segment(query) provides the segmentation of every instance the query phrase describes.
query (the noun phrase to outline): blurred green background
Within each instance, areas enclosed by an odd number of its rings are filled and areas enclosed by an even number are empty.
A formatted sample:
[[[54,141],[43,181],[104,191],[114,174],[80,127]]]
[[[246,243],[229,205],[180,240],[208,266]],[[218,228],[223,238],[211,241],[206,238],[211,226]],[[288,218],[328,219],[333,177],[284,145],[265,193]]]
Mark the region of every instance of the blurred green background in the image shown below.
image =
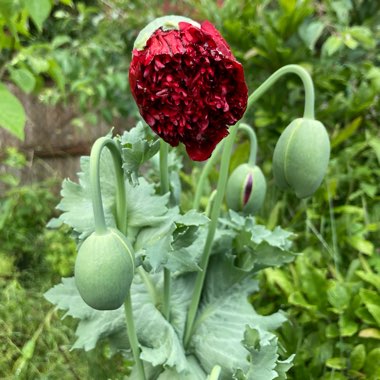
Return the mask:
[[[276,189],[272,180],[271,163],[274,146],[281,132],[293,119],[302,115],[303,91],[297,77],[284,78],[254,106],[246,119],[256,130],[259,143],[258,161],[268,179],[268,192],[264,208],[257,218],[271,229],[278,224],[296,233],[295,244],[300,254],[294,263],[284,268],[267,270],[260,276],[261,290],[251,300],[260,313],[268,314],[282,308],[289,314],[289,322],[278,332],[283,349],[297,355],[289,377],[296,380],[315,379],[380,379],[380,132],[380,2],[375,0],[225,0],[164,1],[92,0],[0,0],[0,125],[12,135],[22,138],[24,121],[28,117],[16,96],[9,93],[9,84],[48,105],[75,106],[79,114],[73,121],[76,128],[87,128],[87,124],[105,123],[110,129],[115,118],[126,118],[125,128],[131,127],[139,115],[128,90],[128,70],[133,42],[139,30],[155,17],[167,14],[181,14],[200,21],[208,19],[219,29],[244,67],[250,92],[281,66],[295,62],[307,69],[314,79],[316,95],[316,117],[327,127],[332,143],[331,160],[327,177],[313,198],[301,202],[292,195]],[[30,163],[23,152],[11,146],[5,146],[0,153],[0,379],[123,379],[122,370],[128,365],[119,357],[112,357],[108,347],[104,344],[89,354],[70,352],[75,323],[68,318],[64,320],[41,295],[62,276],[72,276],[76,248],[65,228],[50,230],[45,227],[54,214],[59,195],[54,190],[62,178],[48,178],[41,181],[23,181],[18,173],[28,171]],[[185,176],[187,193],[183,198],[183,207],[187,208],[200,166]],[[231,169],[248,157],[248,144],[242,140],[233,157]],[[5,109],[12,110],[11,116],[5,114]]]

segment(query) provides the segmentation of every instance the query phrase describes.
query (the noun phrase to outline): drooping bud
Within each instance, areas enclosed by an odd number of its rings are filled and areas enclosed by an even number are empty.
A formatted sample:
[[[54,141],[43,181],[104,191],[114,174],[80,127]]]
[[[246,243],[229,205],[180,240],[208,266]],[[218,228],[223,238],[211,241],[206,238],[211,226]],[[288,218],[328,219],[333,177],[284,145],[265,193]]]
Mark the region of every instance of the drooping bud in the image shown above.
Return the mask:
[[[273,157],[273,172],[275,181],[278,186],[283,189],[291,189],[295,191],[298,198],[305,198],[311,196],[319,187],[326,173],[330,154],[330,144],[327,132],[323,124],[316,120],[303,118],[297,118],[283,131],[276,145]]]
[[[108,228],[105,234],[92,233],[82,244],[79,249],[75,265],[75,279],[76,285],[81,296],[86,303],[93,308],[99,310],[113,310],[118,308],[123,304],[130,289],[134,274],[135,266],[135,260],[133,249],[125,236],[116,229]]]
[[[229,208],[235,211],[242,212],[245,214],[256,214],[260,209],[264,201],[266,192],[266,181],[261,169],[257,166],[252,166],[248,164],[241,164],[232,173],[227,182],[226,195],[226,203]]]

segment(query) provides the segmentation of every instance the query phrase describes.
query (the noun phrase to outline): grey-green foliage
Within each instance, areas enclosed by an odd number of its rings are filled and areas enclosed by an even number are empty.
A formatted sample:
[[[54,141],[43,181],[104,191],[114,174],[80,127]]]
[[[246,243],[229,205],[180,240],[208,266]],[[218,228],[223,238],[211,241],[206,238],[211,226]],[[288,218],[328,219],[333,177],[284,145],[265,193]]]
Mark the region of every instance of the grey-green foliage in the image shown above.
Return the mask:
[[[141,348],[141,356],[150,378],[186,378],[193,379],[192,374],[196,372],[199,379],[205,379],[217,363],[221,368],[221,379],[229,379],[239,373],[249,377],[259,359],[263,371],[258,380],[268,380],[265,374],[268,370],[284,379],[282,372],[286,372],[280,358],[276,337],[273,332],[287,319],[281,311],[264,317],[257,314],[248,300],[250,293],[258,291],[258,284],[252,277],[259,269],[269,266],[278,266],[293,260],[295,256],[290,250],[292,234],[280,228],[271,231],[256,223],[254,217],[246,217],[233,212],[220,219],[215,247],[208,267],[205,285],[198,311],[197,319],[188,347],[184,347],[183,340],[188,307],[193,293],[194,279],[205,242],[209,220],[204,214],[191,210],[184,212],[177,206],[169,206],[169,195],[156,195],[157,190],[149,178],[139,177],[138,165],[135,169],[138,180],[133,187],[126,179],[128,238],[136,251],[141,265],[134,278],[131,295],[137,333]],[[125,333],[125,320],[123,308],[112,311],[97,311],[86,305],[79,295],[73,278],[68,278],[48,291],[45,296],[51,302],[71,316],[78,319],[77,340],[72,347],[91,350],[102,340],[106,339],[113,350],[124,352],[129,359],[128,340]],[[62,221],[72,227],[79,243],[94,230],[91,204],[88,157],[82,160],[82,171],[79,175],[79,184],[64,180],[62,194],[63,198],[58,207],[63,211],[60,217]],[[101,186],[107,226],[115,226],[115,188],[110,154],[103,154],[101,158]],[[163,268],[171,269],[171,318],[168,322],[162,314]],[[148,132],[140,127],[137,131],[142,143],[128,145],[129,153],[123,156],[124,168],[129,168],[130,162],[139,162],[134,158],[141,157],[141,146],[147,146]],[[258,341],[262,351],[249,355],[250,349],[243,345],[244,333],[248,327],[259,330]],[[133,131],[119,138],[125,147],[134,135]],[[286,363],[290,363],[292,359],[289,352]],[[149,159],[144,165],[152,164]]]

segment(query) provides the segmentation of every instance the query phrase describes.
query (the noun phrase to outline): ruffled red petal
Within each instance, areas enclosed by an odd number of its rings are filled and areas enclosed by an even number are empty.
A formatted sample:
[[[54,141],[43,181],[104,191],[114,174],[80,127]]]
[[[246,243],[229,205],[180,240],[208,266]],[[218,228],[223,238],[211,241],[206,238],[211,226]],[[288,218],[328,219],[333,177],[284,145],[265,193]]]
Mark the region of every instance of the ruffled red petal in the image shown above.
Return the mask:
[[[233,56],[227,44],[210,22],[203,22],[200,29],[190,23],[179,22],[179,30],[164,31],[159,28],[148,40],[144,50],[134,50],[129,75],[130,87],[143,118],[156,133],[172,146],[177,146],[180,141],[184,144],[191,159],[201,161],[209,158],[217,143],[228,134],[228,126],[234,124],[243,116],[247,104],[248,92],[244,77],[243,67]]]

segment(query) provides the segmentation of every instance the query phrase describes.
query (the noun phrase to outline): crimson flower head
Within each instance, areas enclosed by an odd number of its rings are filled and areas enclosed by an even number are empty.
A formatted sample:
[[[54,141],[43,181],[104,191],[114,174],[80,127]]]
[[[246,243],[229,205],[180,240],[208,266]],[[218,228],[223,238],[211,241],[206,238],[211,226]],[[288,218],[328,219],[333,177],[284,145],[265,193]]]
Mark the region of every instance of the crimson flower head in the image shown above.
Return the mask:
[[[129,72],[130,88],[143,118],[156,134],[172,146],[176,146],[182,142],[192,160],[201,161],[208,159],[215,147],[228,133],[228,126],[235,124],[244,114],[247,104],[248,91],[245,81],[243,67],[235,58],[225,40],[210,22],[206,21],[200,24],[188,18],[177,16],[166,16],[155,20],[142,30],[136,40]]]

